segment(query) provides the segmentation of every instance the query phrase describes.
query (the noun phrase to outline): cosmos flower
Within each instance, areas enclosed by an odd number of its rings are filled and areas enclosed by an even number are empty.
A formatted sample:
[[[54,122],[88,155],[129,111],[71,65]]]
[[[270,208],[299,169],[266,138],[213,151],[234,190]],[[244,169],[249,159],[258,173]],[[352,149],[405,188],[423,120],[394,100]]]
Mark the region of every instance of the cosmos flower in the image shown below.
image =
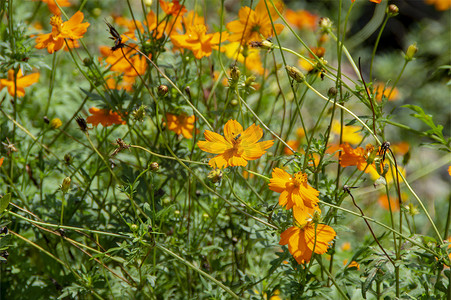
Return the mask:
[[[288,22],[292,24],[297,28],[300,29],[306,29],[315,30],[318,24],[319,18],[317,15],[313,14],[306,10],[300,10],[294,11],[290,9],[287,9],[285,13],[286,14],[285,16]]]
[[[163,0],[159,0],[160,6],[164,12],[168,15],[177,16],[181,16],[187,12],[187,10],[184,5],[180,5],[179,1],[177,0],[172,0],[172,2],[168,2]]]
[[[336,235],[336,233],[330,226],[322,224],[317,224],[313,222],[308,222],[301,227],[293,226],[284,231],[281,235],[280,245],[288,245],[289,251],[300,265],[309,262],[313,253],[322,254],[326,253]]]
[[[172,131],[179,135],[180,134],[181,134],[186,138],[190,139],[194,136],[192,134],[194,127],[195,117],[194,115],[190,116],[187,116],[187,115],[183,113],[179,115],[169,114],[171,113],[166,113],[167,125],[168,130]]]
[[[186,20],[184,20],[185,30],[186,30],[185,34],[175,34],[175,33],[171,35],[171,40],[176,47],[191,50],[196,58],[200,59],[203,57],[207,57],[211,55],[212,51],[218,49],[218,44],[227,40],[228,36],[228,32],[218,32],[210,34],[207,34],[207,28],[204,22],[200,23],[198,18],[198,21],[194,23],[190,23]]]
[[[259,158],[266,153],[266,149],[270,148],[274,142],[273,140],[258,142],[263,135],[262,129],[258,126],[253,124],[245,130],[243,132],[243,127],[235,120],[229,120],[224,127],[224,136],[208,130],[206,130],[204,134],[206,141],[199,141],[197,144],[201,150],[218,155],[209,160],[209,165],[214,168],[224,168],[230,166],[246,166],[248,160],[254,160]]]
[[[42,2],[47,4],[48,8],[53,15],[61,15],[61,11],[60,10],[56,4],[55,0],[39,0]],[[58,0],[58,3],[60,7],[68,7],[72,4],[67,0]]]
[[[25,94],[25,90],[24,88],[29,86],[37,82],[40,76],[40,73],[35,73],[25,76],[23,76],[22,70],[19,70],[16,75],[16,79],[14,82],[14,75],[15,71],[11,68],[8,72],[8,76],[7,79],[0,79],[0,90],[7,87],[9,94],[14,97],[17,91],[17,97],[23,97]],[[17,86],[15,88],[15,82]]]
[[[292,175],[285,171],[279,168],[274,168],[272,174],[269,185],[269,189],[281,194],[279,197],[279,205],[283,206],[289,209],[295,206],[301,209],[314,209],[319,200],[318,198],[319,192],[308,184],[306,173],[298,172]]]
[[[38,36],[36,40],[36,44],[35,48],[40,49],[47,48],[48,53],[52,54],[54,52],[59,50],[64,47],[66,38],[72,41],[82,38],[90,24],[88,22],[82,23],[84,16],[82,12],[79,11],[73,15],[67,22],[63,22],[60,16],[55,16],[51,17],[50,22],[52,26],[52,32],[47,34],[42,34]]]
[[[89,112],[93,115],[91,115],[86,118],[86,122],[91,124],[96,127],[99,123],[106,127],[116,124],[118,125],[122,125],[126,124],[126,122],[122,120],[121,116],[117,113],[107,109],[99,109],[94,107],[90,107]]]
[[[285,26],[281,24],[274,24],[275,32],[274,34],[272,21],[278,20],[279,16],[273,6],[268,1],[269,14],[264,0],[260,0],[254,10],[248,7],[243,7],[239,10],[238,15],[239,19],[228,23],[226,28],[232,33],[229,38],[229,41],[234,42],[240,42],[243,44],[253,41],[261,41],[262,39],[270,37],[280,33]],[[274,1],[278,11],[281,12],[283,9],[283,1]]]

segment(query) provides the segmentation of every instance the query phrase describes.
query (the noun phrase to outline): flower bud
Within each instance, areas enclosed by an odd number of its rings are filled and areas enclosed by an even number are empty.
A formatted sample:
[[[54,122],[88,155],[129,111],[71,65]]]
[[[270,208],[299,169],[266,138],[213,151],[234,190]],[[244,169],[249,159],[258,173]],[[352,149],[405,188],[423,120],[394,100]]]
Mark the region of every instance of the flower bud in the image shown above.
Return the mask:
[[[389,17],[393,17],[399,14],[399,9],[396,5],[392,4],[390,4],[387,8],[387,15],[388,13]]]
[[[176,217],[180,216],[180,211],[179,210],[175,210],[174,213],[174,214]]]
[[[73,159],[71,155],[72,154],[67,153],[69,154],[65,154],[64,157],[64,162],[68,165],[72,163]]]
[[[233,107],[234,106],[238,105],[238,103],[239,103],[237,99],[232,99],[230,103]]]
[[[50,121],[47,116],[44,116],[43,119],[46,124],[50,124]]]
[[[303,73],[298,69],[295,67],[290,66],[286,66],[286,68],[290,77],[294,79],[296,81],[300,83],[303,82],[305,78]]]
[[[332,22],[329,18],[323,17],[319,19],[319,26],[322,32],[327,32],[331,31],[332,27]]]
[[[329,98],[334,98],[337,94],[338,92],[336,88],[335,87],[332,87],[328,90],[328,94]]]
[[[230,70],[230,75],[232,80],[236,82],[239,80],[241,73],[237,66],[232,66]]]
[[[161,97],[165,96],[168,92],[169,89],[168,88],[166,85],[162,85],[158,86],[157,92],[160,97]]]
[[[57,128],[61,127],[62,123],[62,122],[59,118],[55,118],[50,121],[50,125],[53,129],[57,129]]]
[[[148,108],[144,105],[142,105],[137,109],[133,110],[132,114],[133,118],[137,121],[141,121],[142,122],[146,113],[146,108]]]
[[[219,169],[215,169],[211,171],[210,171],[207,177],[211,182],[215,183],[219,182],[222,178],[223,175],[221,170]]]
[[[93,62],[91,58],[87,57],[83,59],[83,65],[86,66],[90,66],[92,63]]]
[[[414,56],[418,50],[418,49],[415,42],[414,44],[410,45],[407,50],[405,56],[406,61],[410,61],[413,60]]]
[[[150,170],[154,172],[158,171],[159,169],[159,164],[156,162],[152,162],[149,167],[150,167]]]
[[[410,203],[404,207],[406,208],[406,209],[408,213],[412,216],[418,215],[420,212],[417,206],[416,206],[411,203]]]
[[[63,193],[67,193],[69,191],[70,187],[71,181],[70,177],[66,177],[63,181],[60,188]]]
[[[130,227],[131,231],[136,232],[139,228],[139,226],[135,224],[132,224]]]
[[[151,0],[144,0],[144,2],[145,6],[150,7],[151,6],[153,1]]]

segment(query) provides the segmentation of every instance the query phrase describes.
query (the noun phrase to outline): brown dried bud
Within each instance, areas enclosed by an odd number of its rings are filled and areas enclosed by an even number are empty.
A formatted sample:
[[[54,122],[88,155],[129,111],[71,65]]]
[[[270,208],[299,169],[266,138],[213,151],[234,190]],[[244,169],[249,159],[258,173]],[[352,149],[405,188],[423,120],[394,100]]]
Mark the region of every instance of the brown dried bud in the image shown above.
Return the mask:
[[[87,133],[88,129],[87,123],[85,119],[83,117],[79,116],[77,116],[76,119],[76,121],[78,125],[83,132]]]

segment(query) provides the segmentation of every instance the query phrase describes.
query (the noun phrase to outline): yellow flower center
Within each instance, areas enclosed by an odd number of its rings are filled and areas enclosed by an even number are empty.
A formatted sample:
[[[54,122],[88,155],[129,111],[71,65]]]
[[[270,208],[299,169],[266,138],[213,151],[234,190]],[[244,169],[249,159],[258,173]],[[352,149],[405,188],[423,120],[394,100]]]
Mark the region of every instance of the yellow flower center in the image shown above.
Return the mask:
[[[207,30],[205,26],[206,25],[200,24],[196,24],[198,25],[194,25],[189,28],[189,36],[190,40],[200,41],[202,38],[205,34]]]
[[[298,187],[306,183],[307,181],[307,174],[300,172],[298,172],[293,175],[294,186]]]
[[[51,24],[53,28],[59,35],[62,31],[63,23],[61,17],[57,16],[54,16],[50,18],[50,26]]]

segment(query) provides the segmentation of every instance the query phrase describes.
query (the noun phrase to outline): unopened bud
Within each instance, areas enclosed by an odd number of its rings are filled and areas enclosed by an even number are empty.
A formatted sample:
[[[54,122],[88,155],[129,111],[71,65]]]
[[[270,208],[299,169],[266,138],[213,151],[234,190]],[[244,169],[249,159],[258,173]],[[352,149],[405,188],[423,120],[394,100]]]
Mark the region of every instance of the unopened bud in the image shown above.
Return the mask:
[[[406,61],[410,61],[413,60],[414,56],[418,50],[418,49],[415,42],[414,44],[410,45],[407,50],[405,56]]]
[[[329,18],[325,17],[321,17],[319,21],[319,26],[322,32],[327,32],[331,31],[332,27],[332,22]]]
[[[135,232],[136,231],[139,229],[139,226],[135,224],[132,224],[130,227],[131,231]]]
[[[55,118],[50,121],[50,125],[53,129],[57,129],[57,128],[61,127],[62,123],[62,122],[59,118]]]
[[[337,94],[337,89],[335,87],[331,87],[328,91],[328,94],[329,98],[334,98]]]
[[[91,58],[87,57],[83,59],[83,62],[84,66],[90,66],[92,64],[93,60]]]
[[[69,191],[70,187],[71,181],[70,177],[66,177],[63,181],[60,188],[63,193],[67,193]]]
[[[393,17],[399,14],[399,9],[396,5],[392,4],[390,4],[387,8],[387,15],[388,13],[389,17]]]
[[[143,121],[144,117],[146,113],[146,108],[148,108],[144,105],[142,105],[137,109],[135,109],[132,113],[133,118],[137,121]]]
[[[169,89],[168,88],[166,85],[162,85],[158,86],[157,92],[160,97],[161,97],[165,96],[168,92]]]
[[[154,172],[158,171],[159,169],[159,164],[156,162],[152,162],[149,167],[150,167],[150,170]]]
[[[73,159],[71,155],[72,154],[67,153],[69,154],[65,154],[64,157],[64,162],[68,165],[72,163]]]
[[[179,210],[175,210],[174,213],[174,214],[177,218],[180,214],[180,211]]]
[[[295,67],[290,66],[286,66],[286,68],[290,77],[294,79],[296,81],[300,83],[304,81],[305,77],[303,73],[298,69]]]
[[[207,177],[208,177],[208,179],[214,183],[216,183],[220,181],[221,180],[223,175],[221,170],[219,169],[215,169],[211,171],[210,171]]]
[[[239,80],[241,73],[237,66],[232,66],[230,70],[230,76],[233,81],[237,82]]]
[[[417,206],[416,206],[411,203],[410,203],[404,207],[406,208],[406,209],[408,213],[412,216],[418,215],[420,212]]]
[[[151,0],[145,0],[143,1],[145,6],[150,7],[151,6],[153,1]]]
[[[250,43],[251,47],[264,49],[267,50],[272,50],[274,48],[274,44],[268,40],[264,40],[260,42],[254,41],[253,41]]]
[[[230,103],[233,107],[234,106],[238,105],[238,103],[239,103],[237,99],[232,99]]]

